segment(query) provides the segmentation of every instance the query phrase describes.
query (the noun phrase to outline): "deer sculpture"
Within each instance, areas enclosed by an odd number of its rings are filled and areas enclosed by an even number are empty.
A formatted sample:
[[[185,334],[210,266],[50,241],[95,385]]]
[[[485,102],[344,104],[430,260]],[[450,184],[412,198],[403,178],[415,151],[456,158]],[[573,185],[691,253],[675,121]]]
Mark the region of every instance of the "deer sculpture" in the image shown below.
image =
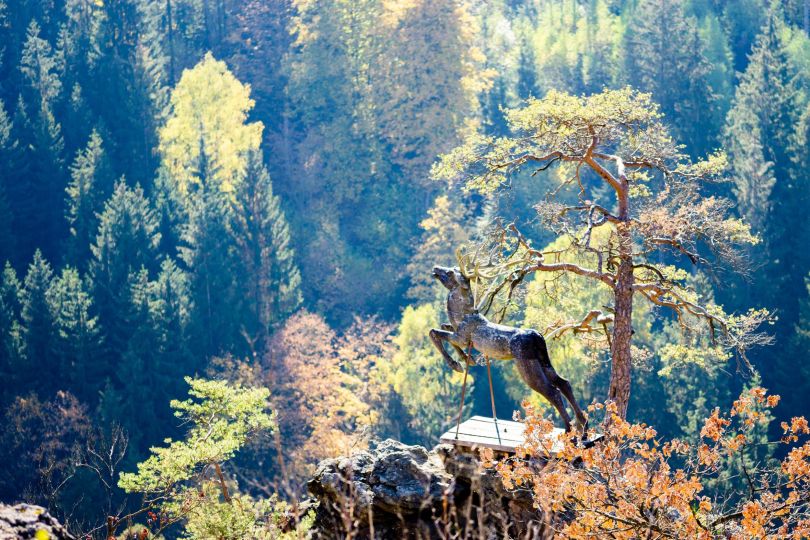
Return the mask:
[[[450,322],[430,331],[430,339],[441,353],[448,366],[455,371],[464,372],[463,365],[449,354],[444,345],[446,341],[458,352],[463,361],[470,365],[474,363],[468,352],[474,348],[487,358],[505,360],[514,359],[521,377],[528,386],[542,395],[555,407],[564,422],[566,431],[571,431],[571,420],[563,401],[563,395],[573,408],[578,425],[583,431],[587,430],[587,419],[578,405],[569,382],[558,374],[552,366],[543,335],[534,330],[515,328],[491,322],[476,310],[470,279],[458,268],[437,267],[433,268],[433,275],[449,292],[447,298],[447,311]]]

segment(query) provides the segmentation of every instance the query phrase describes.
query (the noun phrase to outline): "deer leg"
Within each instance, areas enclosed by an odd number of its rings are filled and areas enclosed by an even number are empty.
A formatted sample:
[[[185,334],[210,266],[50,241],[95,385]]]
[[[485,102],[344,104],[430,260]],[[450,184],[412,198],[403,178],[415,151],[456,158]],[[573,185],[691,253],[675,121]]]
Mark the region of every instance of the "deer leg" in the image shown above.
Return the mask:
[[[471,356],[458,346],[454,343],[450,342],[451,345],[465,364],[469,366],[473,364]],[[451,332],[455,332],[455,328],[451,324],[447,323],[444,323],[440,325],[442,330]]]
[[[570,431],[571,427],[570,417],[564,406],[561,393],[548,379],[538,360],[534,354],[528,354],[524,351],[517,349],[514,354],[516,366],[524,382],[533,390],[539,393],[554,406],[564,423],[566,431]]]
[[[578,425],[585,433],[588,428],[588,420],[579,406],[574,396],[573,390],[568,380],[560,376],[550,364],[547,366],[542,366],[547,377],[554,386],[559,389],[571,405],[575,413]]]
[[[447,351],[444,346],[444,342],[446,341],[454,345],[453,341],[456,336],[455,333],[444,330],[432,329],[429,334],[431,340],[435,347],[439,350],[447,365],[455,371],[462,373],[464,370],[461,363],[454,359]]]
[[[551,386],[552,390],[547,393],[541,393],[556,409],[564,422],[565,432],[571,432],[571,420],[565,408],[561,393],[555,387]]]

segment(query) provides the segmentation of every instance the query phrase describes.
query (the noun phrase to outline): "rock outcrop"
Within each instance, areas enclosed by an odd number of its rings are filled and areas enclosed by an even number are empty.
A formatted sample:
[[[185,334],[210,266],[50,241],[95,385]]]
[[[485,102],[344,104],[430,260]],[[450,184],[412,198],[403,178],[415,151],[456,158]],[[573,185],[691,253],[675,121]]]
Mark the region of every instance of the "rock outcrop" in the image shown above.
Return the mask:
[[[42,507],[34,505],[24,504],[10,505],[0,504],[0,540],[34,539],[39,540],[74,540],[74,537],[69,534],[63,526]]]
[[[541,538],[544,531],[542,516],[533,508],[530,492],[506,490],[495,472],[481,467],[477,453],[462,452],[450,445],[440,445],[430,451],[420,446],[411,446],[389,439],[372,446],[370,450],[353,455],[324,461],[308,484],[309,491],[317,502],[316,535],[321,538],[344,538],[348,530],[353,530],[358,538],[386,539],[391,538],[449,538],[460,532],[475,533],[464,536],[474,538]]]

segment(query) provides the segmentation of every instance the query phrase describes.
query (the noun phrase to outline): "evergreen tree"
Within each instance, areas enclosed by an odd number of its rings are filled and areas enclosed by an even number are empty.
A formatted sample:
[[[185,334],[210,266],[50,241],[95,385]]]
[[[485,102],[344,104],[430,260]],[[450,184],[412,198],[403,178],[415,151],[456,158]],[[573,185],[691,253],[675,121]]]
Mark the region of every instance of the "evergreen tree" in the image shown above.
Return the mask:
[[[53,281],[48,292],[56,337],[56,353],[59,359],[58,370],[53,376],[83,402],[92,402],[96,400],[100,384],[97,367],[99,347],[99,331],[96,317],[92,315],[92,300],[86,284],[75,268],[65,267]]]
[[[46,261],[41,252],[37,250],[25,276],[21,307],[22,333],[24,360],[19,366],[15,378],[18,384],[18,392],[22,393],[26,389],[35,389],[47,395],[56,390],[55,386],[61,383],[56,356],[56,339],[54,317],[48,295],[53,275],[50,264]]]
[[[101,374],[100,381],[111,372],[114,360],[125,351],[133,329],[128,318],[129,313],[131,284],[133,276],[142,269],[154,270],[156,266],[156,250],[160,239],[157,218],[141,187],[129,188],[123,181],[119,181],[99,218],[100,222],[94,245],[91,249],[93,256],[89,268],[93,289],[93,298],[98,312],[104,344],[108,359],[107,373]]]
[[[98,227],[98,216],[101,204],[112,191],[113,183],[111,168],[107,160],[100,135],[94,130],[91,134],[85,149],[79,152],[70,168],[71,180],[67,188],[67,220],[70,225],[70,237],[68,241],[67,259],[78,268],[85,268],[91,257],[90,247]]]
[[[137,434],[136,438],[130,440],[131,449],[130,458],[137,457],[166,436],[166,425],[172,425],[172,416],[165,397],[178,397],[182,394],[183,376],[199,370],[203,366],[194,366],[188,346],[186,328],[188,323],[190,303],[188,296],[186,276],[170,259],[165,259],[161,265],[160,273],[155,281],[150,281],[148,273],[144,268],[133,277],[131,289],[131,304],[129,308],[129,319],[133,332],[116,373],[116,387],[121,389],[119,405],[123,413],[124,425],[128,432]],[[148,392],[133,392],[131,388],[148,388]]]
[[[20,185],[11,196],[11,205],[17,212],[16,218],[19,226],[24,227],[27,233],[21,231],[20,246],[26,246],[31,251],[39,247],[50,260],[58,256],[63,231],[59,225],[63,214],[61,193],[65,185],[63,156],[64,144],[60,125],[55,117],[55,107],[62,90],[60,77],[62,66],[50,43],[40,36],[40,26],[33,20],[29,25],[20,63],[20,68],[25,84],[18,104],[15,125],[27,163],[26,173],[19,178]]]
[[[14,381],[15,370],[18,369],[21,358],[21,328],[20,324],[22,287],[13,268],[6,261],[0,282],[0,381]],[[17,389],[7,383],[0,390],[0,402],[7,403],[8,399],[17,394]]]
[[[105,81],[101,84],[86,85],[87,101],[93,105],[109,134],[104,133],[105,142],[112,163],[116,164],[116,174],[123,174],[131,181],[147,185],[151,182],[156,165],[153,149],[156,144],[156,127],[163,112],[160,102],[164,95],[165,77],[160,60],[159,41],[151,35],[149,40],[141,33],[144,28],[143,16],[139,7],[146,3],[139,0],[121,0],[113,2],[104,2],[93,13],[95,26],[93,48],[101,54],[91,63],[90,81]]]
[[[520,19],[520,24],[517,28],[518,52],[518,57],[516,89],[518,97],[522,100],[538,96],[538,77],[536,69],[536,57],[534,48],[531,42],[530,23],[527,19]]]
[[[723,7],[723,22],[731,41],[731,46],[734,57],[734,67],[736,71],[744,71],[756,39],[761,29],[763,20],[767,18],[769,0],[728,0]],[[771,6],[776,3],[770,2]]]
[[[173,259],[165,258],[161,264],[160,271],[152,286],[153,290],[153,300],[150,307],[156,331],[158,348],[154,358],[155,370],[163,379],[162,387],[167,395],[179,395],[182,377],[200,371],[203,366],[194,364],[195,360],[190,351],[188,327],[192,313],[191,300],[189,294],[188,275],[174,263]]]
[[[239,299],[242,295],[241,284],[236,283],[233,269],[239,266],[238,258],[230,229],[230,204],[218,193],[204,188],[188,202],[188,220],[183,229],[180,255],[189,270],[189,290],[194,309],[192,320],[192,346],[195,353],[207,358],[231,352],[236,353],[246,352],[245,342],[242,338],[238,311]]]
[[[704,155],[715,148],[717,132],[703,118],[717,106],[717,96],[709,84],[711,68],[705,56],[705,47],[694,18],[686,16],[682,1],[660,0],[641,0],[635,9],[625,35],[625,68],[628,82],[640,90],[651,93],[675,126],[679,140],[684,141],[695,156]]]
[[[7,186],[12,182],[13,166],[13,158],[17,146],[12,134],[12,123],[5,109],[4,103],[0,99],[0,261],[11,261],[16,255],[16,238],[14,232],[14,220],[12,210],[7,193]]]
[[[40,27],[36,20],[32,20],[28,27],[20,61],[20,69],[27,85],[32,90],[35,97],[39,99],[41,108],[52,111],[56,100],[61,95],[62,85],[60,77],[62,66],[50,43],[40,36]]]
[[[781,317],[789,325],[794,324],[801,283],[796,283],[803,274],[794,272],[796,263],[804,264],[804,250],[797,243],[804,242],[785,227],[803,219],[804,211],[795,206],[804,196],[797,180],[803,173],[792,168],[797,156],[792,150],[791,136],[797,123],[798,93],[795,76],[787,56],[780,29],[783,24],[775,13],[771,11],[758,37],[746,70],[742,75],[736,91],[733,106],[728,115],[725,134],[734,174],[735,192],[740,211],[752,224],[755,231],[764,237],[765,266],[757,275],[752,293],[758,303],[772,303],[774,298],[779,299]]]
[[[257,350],[262,351],[273,325],[280,322],[301,304],[300,286],[301,280],[290,243],[289,228],[278,198],[274,194],[271,180],[258,152],[251,152],[248,157],[246,178],[237,186],[233,216],[233,237],[238,248],[241,263],[238,278],[242,288],[246,291],[242,315],[243,332],[257,341]]]

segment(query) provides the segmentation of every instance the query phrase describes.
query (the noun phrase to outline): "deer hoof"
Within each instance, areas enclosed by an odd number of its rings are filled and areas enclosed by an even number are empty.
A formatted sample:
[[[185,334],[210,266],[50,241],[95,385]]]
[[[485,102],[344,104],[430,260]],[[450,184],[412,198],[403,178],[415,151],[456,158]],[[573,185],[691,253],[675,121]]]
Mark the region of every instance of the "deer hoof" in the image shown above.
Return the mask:
[[[453,370],[457,372],[462,373],[465,371],[461,363],[457,361],[453,360],[454,361],[448,360],[446,361],[447,365]]]

